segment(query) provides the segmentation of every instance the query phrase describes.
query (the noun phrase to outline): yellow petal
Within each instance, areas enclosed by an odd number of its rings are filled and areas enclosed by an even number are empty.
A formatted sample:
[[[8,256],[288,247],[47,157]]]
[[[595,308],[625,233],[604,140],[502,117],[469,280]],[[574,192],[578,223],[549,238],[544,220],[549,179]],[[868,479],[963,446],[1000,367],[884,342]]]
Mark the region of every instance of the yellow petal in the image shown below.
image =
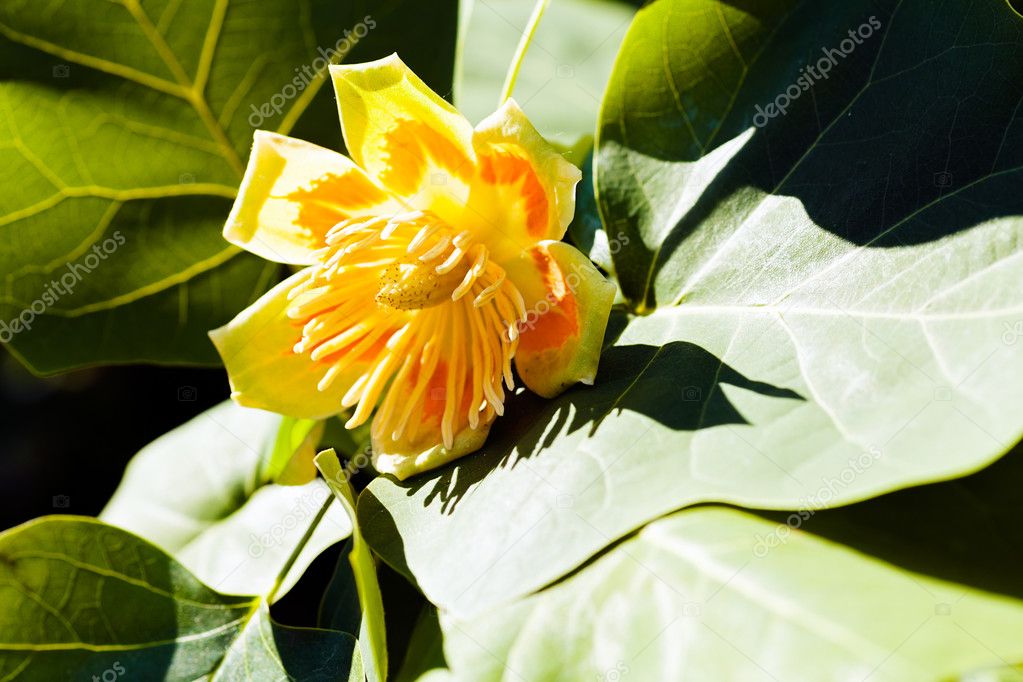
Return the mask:
[[[596,372],[604,334],[616,288],[603,277],[586,256],[568,244],[548,241],[540,243],[516,261],[508,264],[508,273],[525,298],[527,313],[519,326],[520,334],[515,363],[521,378],[528,388],[539,395],[549,398],[556,396],[577,382],[592,384]]]
[[[318,419],[341,413],[341,398],[361,372],[363,367],[354,367],[349,374],[334,381],[326,391],[320,391],[317,386],[330,365],[311,361],[308,354],[296,354],[293,347],[301,338],[301,326],[287,316],[288,294],[310,276],[308,269],[295,274],[269,291],[225,326],[209,333],[226,367],[231,385],[233,399],[240,405],[263,409],[294,417]]]
[[[445,220],[457,216],[465,202],[474,168],[471,125],[456,109],[431,90],[395,55],[363,64],[330,66],[330,71],[337,96],[339,112],[346,145],[353,159],[394,194],[402,197],[410,208],[431,211]]]
[[[484,443],[489,433],[490,425],[486,424],[473,429],[466,426],[455,435],[453,445],[449,450],[442,442],[413,444],[406,441],[395,441],[386,436],[380,439],[374,438],[372,446],[374,467],[380,473],[393,475],[400,480],[425,471],[433,469],[479,449]]]
[[[397,212],[402,207],[350,160],[342,155],[297,139],[257,130],[247,169],[234,205],[224,229],[224,235],[227,240],[263,258],[277,262],[306,265],[316,262],[315,251],[324,245],[324,235],[331,227],[346,218]]]
[[[520,252],[543,240],[561,240],[573,215],[575,187],[581,177],[581,171],[566,160],[537,132],[514,100],[508,100],[501,108],[478,125],[473,137],[478,169],[472,185],[466,220],[475,220],[487,234],[487,242],[498,261],[513,253]]]

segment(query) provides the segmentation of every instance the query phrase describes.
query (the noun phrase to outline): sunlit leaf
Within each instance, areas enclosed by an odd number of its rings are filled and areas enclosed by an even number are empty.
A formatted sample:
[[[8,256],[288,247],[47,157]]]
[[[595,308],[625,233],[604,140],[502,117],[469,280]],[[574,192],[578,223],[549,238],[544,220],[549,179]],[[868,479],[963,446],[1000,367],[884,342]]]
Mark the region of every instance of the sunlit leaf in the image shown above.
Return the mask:
[[[1023,404],[1023,266],[1023,128],[1018,113],[1023,91],[1023,20],[999,0],[977,3],[965,14],[958,4],[914,1],[824,3],[658,0],[640,11],[622,47],[604,102],[596,168],[598,191],[617,275],[639,315],[614,319],[595,387],[578,387],[550,403],[522,395],[509,402],[483,453],[403,484],[378,478],[359,502],[366,537],[388,562],[412,574],[431,601],[464,617],[536,590],[652,519],[690,504],[712,501],[775,509],[819,508],[852,502],[904,487],[962,476],[992,463],[1021,438],[1023,414],[1006,406]],[[755,128],[756,106],[773,100],[801,75],[800,68],[848,38],[854,49],[782,115]],[[859,46],[847,35],[865,26]]]
[[[284,417],[267,412],[246,408],[227,402],[212,408],[148,445],[130,463],[123,482],[101,515],[102,520],[134,532],[166,550],[203,581],[221,592],[268,595],[290,556],[332,495],[322,480],[299,486],[272,485],[263,475],[264,465],[277,442]],[[341,506],[333,503],[275,594],[283,597],[319,553],[351,534],[351,523]]]
[[[908,682],[940,680],[1023,656],[1023,602],[908,572],[797,530],[784,543],[766,552],[760,551],[762,538],[776,532],[776,524],[733,509],[704,507],[683,511],[654,522],[564,582],[518,602],[470,620],[444,619],[445,649],[456,678],[478,682],[512,679],[764,680],[847,679]]]

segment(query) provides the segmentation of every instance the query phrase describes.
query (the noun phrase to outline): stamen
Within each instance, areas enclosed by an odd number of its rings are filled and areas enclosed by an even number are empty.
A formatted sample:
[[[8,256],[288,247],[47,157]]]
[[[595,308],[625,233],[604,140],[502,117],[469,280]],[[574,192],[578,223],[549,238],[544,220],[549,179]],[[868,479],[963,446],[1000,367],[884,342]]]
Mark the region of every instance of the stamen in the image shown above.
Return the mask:
[[[503,269],[498,269],[497,279],[483,290],[474,300],[473,305],[478,308],[481,307],[490,301],[496,294],[506,279],[506,274]]]
[[[398,228],[408,224],[417,222],[427,215],[422,211],[414,211],[408,213],[396,215],[390,218],[385,226],[381,231],[381,239],[389,239]]]
[[[407,248],[408,255],[415,255],[430,237],[434,235],[441,227],[436,224],[431,224],[423,227],[410,242]]]
[[[444,274],[452,270],[461,260],[465,252],[459,248],[456,247],[447,259],[435,268],[435,271],[439,274]]]
[[[317,387],[318,391],[323,392],[329,389],[330,387],[337,378],[341,374],[342,370],[338,365],[332,365],[328,369],[323,378],[318,382]]]
[[[369,381],[369,374],[363,373],[352,385],[342,398],[341,402],[341,406],[346,409],[356,404],[360,399],[363,388]],[[345,428],[354,428],[354,426],[349,427],[347,422]]]
[[[346,424],[346,428],[354,428],[365,422],[369,417],[378,400],[380,394],[386,386],[395,365],[402,360],[403,351],[411,336],[408,332],[411,325],[407,324],[392,335],[387,344],[389,352],[385,358],[377,363],[360,393],[358,407]],[[343,406],[349,397],[347,394],[342,401]]]
[[[436,338],[431,338],[425,345],[421,355],[419,371],[416,384],[408,399],[408,403],[397,425],[392,433],[392,440],[399,440],[404,435],[414,408],[419,407],[426,390],[439,362],[440,355],[437,351]]]
[[[474,243],[469,229],[455,234],[426,211],[413,211],[388,217],[352,218],[339,222],[326,233],[326,247],[319,250],[309,278],[290,292],[287,313],[302,330],[293,350],[323,364],[323,374],[316,386],[321,392],[345,383],[340,407],[355,409],[345,426],[351,428],[368,421],[375,411],[373,438],[420,443],[427,429],[440,430],[427,435],[451,449],[461,428],[480,429],[505,412],[506,388],[513,389],[511,363],[519,338],[518,321],[526,315],[525,300],[500,266],[490,261],[486,246]],[[444,395],[427,395],[433,387]]]
[[[439,241],[432,247],[424,253],[419,256],[420,260],[426,264],[440,256],[447,250],[451,243],[451,238],[444,234]]]
[[[328,246],[332,246],[348,237],[355,235],[362,231],[363,227],[361,222],[353,222],[350,218],[333,226],[325,235],[325,241]]]
[[[370,331],[372,326],[364,322],[347,329],[341,333],[334,336],[313,349],[310,356],[312,360],[317,361],[335,352],[340,351],[358,341]]]

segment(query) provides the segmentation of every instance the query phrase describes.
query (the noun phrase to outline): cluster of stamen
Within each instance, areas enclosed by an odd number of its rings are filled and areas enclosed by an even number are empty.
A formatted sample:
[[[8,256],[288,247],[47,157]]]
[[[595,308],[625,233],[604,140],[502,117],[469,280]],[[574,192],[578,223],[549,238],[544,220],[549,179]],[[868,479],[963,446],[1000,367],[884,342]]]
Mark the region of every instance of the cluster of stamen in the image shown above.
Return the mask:
[[[475,242],[469,230],[456,233],[427,212],[414,212],[394,216],[350,219],[337,224],[326,234],[326,244],[306,280],[291,291],[288,316],[301,326],[301,337],[293,350],[327,367],[318,387],[324,392],[343,376],[351,385],[341,400],[342,408],[355,408],[346,426],[352,428],[365,422],[379,404],[373,437],[416,443],[422,424],[439,421],[444,445],[451,449],[461,422],[476,430],[504,412],[505,388],[514,389],[511,364],[517,346],[519,322],[527,315],[523,298],[501,267],[490,260],[487,246]]]

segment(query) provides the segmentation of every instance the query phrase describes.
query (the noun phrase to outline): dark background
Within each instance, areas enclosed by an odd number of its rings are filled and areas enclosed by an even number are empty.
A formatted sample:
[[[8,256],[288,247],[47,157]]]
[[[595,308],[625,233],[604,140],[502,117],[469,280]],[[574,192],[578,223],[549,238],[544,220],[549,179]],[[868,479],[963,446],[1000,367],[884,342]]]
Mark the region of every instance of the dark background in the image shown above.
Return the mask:
[[[120,481],[125,465],[139,449],[169,430],[228,397],[229,389],[225,372],[221,369],[131,366],[86,369],[50,378],[34,377],[11,356],[0,349],[0,461],[4,462],[0,479],[0,529],[6,529],[35,517],[60,513],[98,515]]]

